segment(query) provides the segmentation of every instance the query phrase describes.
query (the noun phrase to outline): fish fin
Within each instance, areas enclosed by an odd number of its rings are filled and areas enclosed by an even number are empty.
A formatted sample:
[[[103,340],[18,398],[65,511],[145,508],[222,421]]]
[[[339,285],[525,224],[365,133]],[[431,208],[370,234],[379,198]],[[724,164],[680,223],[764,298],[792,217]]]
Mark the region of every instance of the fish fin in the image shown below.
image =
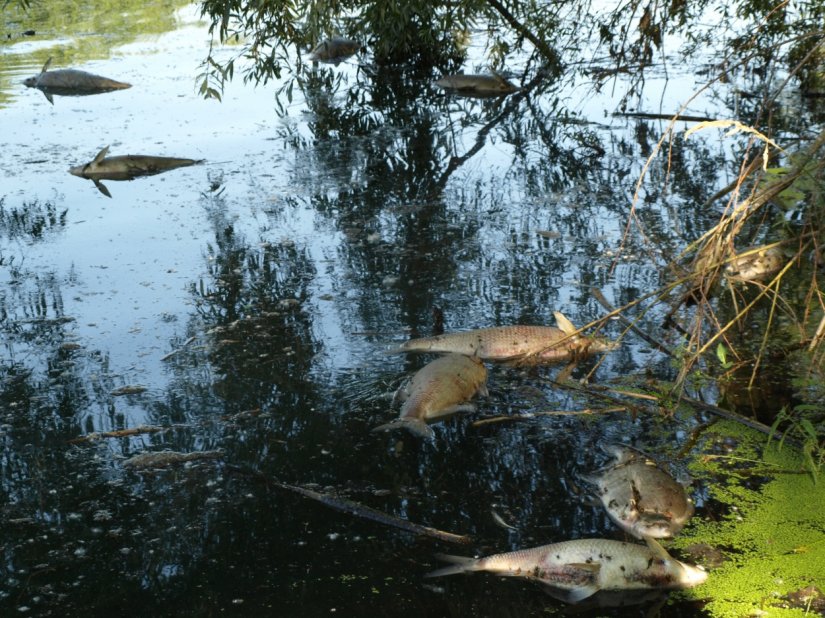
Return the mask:
[[[111,194],[105,185],[102,184],[99,180],[93,179],[93,181],[97,189],[106,196],[110,198],[112,198]]]
[[[476,412],[476,405],[469,403],[464,404],[460,404],[448,407],[429,417],[432,419],[450,416],[463,412]]]
[[[643,534],[643,538],[650,549],[650,550],[660,558],[664,560],[673,560],[673,559],[664,547],[652,537]]]
[[[408,417],[404,417],[378,426],[372,429],[372,432],[385,431],[390,431],[400,428],[404,428],[414,435],[418,437],[431,440],[435,438],[435,432],[425,422],[419,419]]]
[[[518,530],[517,528],[507,523],[495,510],[491,509],[491,515],[495,523],[500,526],[507,529],[512,530]]]
[[[47,61],[44,64],[41,70],[41,74],[46,72],[50,66],[52,61],[52,57],[49,57]]]
[[[445,576],[469,572],[477,570],[477,559],[467,557],[444,554],[437,554],[436,557],[440,560],[451,563],[450,565],[425,574],[424,577],[428,578]]]
[[[54,105],[54,102],[52,94],[44,91],[42,91],[45,97],[50,103],[50,104]]]
[[[574,604],[578,603],[588,598],[596,593],[601,589],[598,586],[590,584],[592,585],[586,585],[575,588],[568,593],[565,600],[569,603]]]
[[[98,163],[103,160],[103,158],[107,155],[109,150],[109,146],[107,144],[107,146],[100,150],[99,152],[94,158],[90,164],[94,164]]]
[[[569,319],[564,316],[561,312],[555,311],[554,314],[557,324],[558,328],[563,331],[567,335],[571,335],[577,332],[578,330],[572,323]]]
[[[481,384],[477,390],[477,394],[481,396],[486,398],[489,397],[489,391],[486,383],[482,384]]]

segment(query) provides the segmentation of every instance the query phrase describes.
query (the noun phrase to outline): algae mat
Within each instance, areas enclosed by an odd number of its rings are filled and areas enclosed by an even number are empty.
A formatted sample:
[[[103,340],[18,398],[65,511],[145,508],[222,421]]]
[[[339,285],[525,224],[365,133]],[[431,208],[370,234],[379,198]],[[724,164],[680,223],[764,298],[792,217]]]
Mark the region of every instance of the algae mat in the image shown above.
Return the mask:
[[[808,616],[821,614],[825,605],[823,598],[799,592],[812,586],[825,591],[825,478],[816,479],[804,468],[803,459],[798,450],[787,445],[780,448],[775,440],[768,444],[766,436],[730,422],[718,422],[706,431],[695,449],[691,472],[701,489],[696,495],[705,517],[696,519],[672,544],[684,555],[703,547],[710,549],[712,557],[708,565],[710,575],[706,584],[685,594],[706,600],[705,609],[709,615],[721,618],[740,618],[748,616]]]

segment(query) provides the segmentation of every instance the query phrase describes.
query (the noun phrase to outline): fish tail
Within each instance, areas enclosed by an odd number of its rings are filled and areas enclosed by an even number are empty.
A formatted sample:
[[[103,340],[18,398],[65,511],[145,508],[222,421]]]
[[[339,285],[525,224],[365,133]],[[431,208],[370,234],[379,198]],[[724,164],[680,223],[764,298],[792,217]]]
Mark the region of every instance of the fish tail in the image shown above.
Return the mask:
[[[383,431],[390,431],[400,428],[404,428],[414,435],[421,438],[428,439],[433,439],[435,436],[434,431],[423,421],[419,419],[410,417],[404,417],[373,428],[372,432]]]
[[[479,560],[472,558],[460,556],[444,554],[437,554],[436,557],[443,561],[452,563],[451,565],[436,570],[426,574],[423,576],[428,578],[445,576],[459,574],[479,570],[478,566]]]

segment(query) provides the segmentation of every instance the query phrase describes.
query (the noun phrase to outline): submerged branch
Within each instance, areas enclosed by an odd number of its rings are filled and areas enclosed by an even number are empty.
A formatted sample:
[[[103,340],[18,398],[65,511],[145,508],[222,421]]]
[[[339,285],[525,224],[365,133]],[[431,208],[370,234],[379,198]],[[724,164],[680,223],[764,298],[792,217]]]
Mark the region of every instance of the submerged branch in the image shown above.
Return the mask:
[[[368,520],[373,521],[418,535],[431,537],[445,542],[467,545],[473,542],[471,537],[464,535],[458,535],[408,521],[341,497],[322,493],[306,488],[277,481],[259,472],[234,465],[226,465],[229,470],[252,477],[271,487],[297,494],[309,498],[336,510]]]

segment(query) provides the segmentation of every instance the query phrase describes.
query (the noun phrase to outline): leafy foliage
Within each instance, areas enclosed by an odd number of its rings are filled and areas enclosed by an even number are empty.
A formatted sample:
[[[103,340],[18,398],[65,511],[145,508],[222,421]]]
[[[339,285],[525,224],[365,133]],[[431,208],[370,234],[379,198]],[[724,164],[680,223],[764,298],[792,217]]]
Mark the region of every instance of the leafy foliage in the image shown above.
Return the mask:
[[[242,58],[250,62],[243,79],[263,83],[281,76],[284,71],[296,72],[302,61],[302,53],[324,39],[333,36],[349,37],[368,47],[378,66],[416,65],[426,67],[447,67],[455,65],[463,59],[471,32],[480,27],[486,28],[488,57],[493,68],[500,67],[509,54],[522,49],[527,39],[546,60],[559,61],[556,53],[539,33],[557,33],[559,24],[555,9],[550,5],[534,1],[503,4],[497,1],[467,0],[456,3],[443,3],[418,0],[399,2],[344,0],[305,0],[297,3],[283,0],[268,0],[251,6],[240,0],[204,0],[201,11],[211,20],[212,45],[203,66],[200,91],[207,97],[219,97],[225,82],[233,76],[236,62]],[[214,55],[215,39],[223,43],[240,42],[240,53],[227,60],[217,60]]]

